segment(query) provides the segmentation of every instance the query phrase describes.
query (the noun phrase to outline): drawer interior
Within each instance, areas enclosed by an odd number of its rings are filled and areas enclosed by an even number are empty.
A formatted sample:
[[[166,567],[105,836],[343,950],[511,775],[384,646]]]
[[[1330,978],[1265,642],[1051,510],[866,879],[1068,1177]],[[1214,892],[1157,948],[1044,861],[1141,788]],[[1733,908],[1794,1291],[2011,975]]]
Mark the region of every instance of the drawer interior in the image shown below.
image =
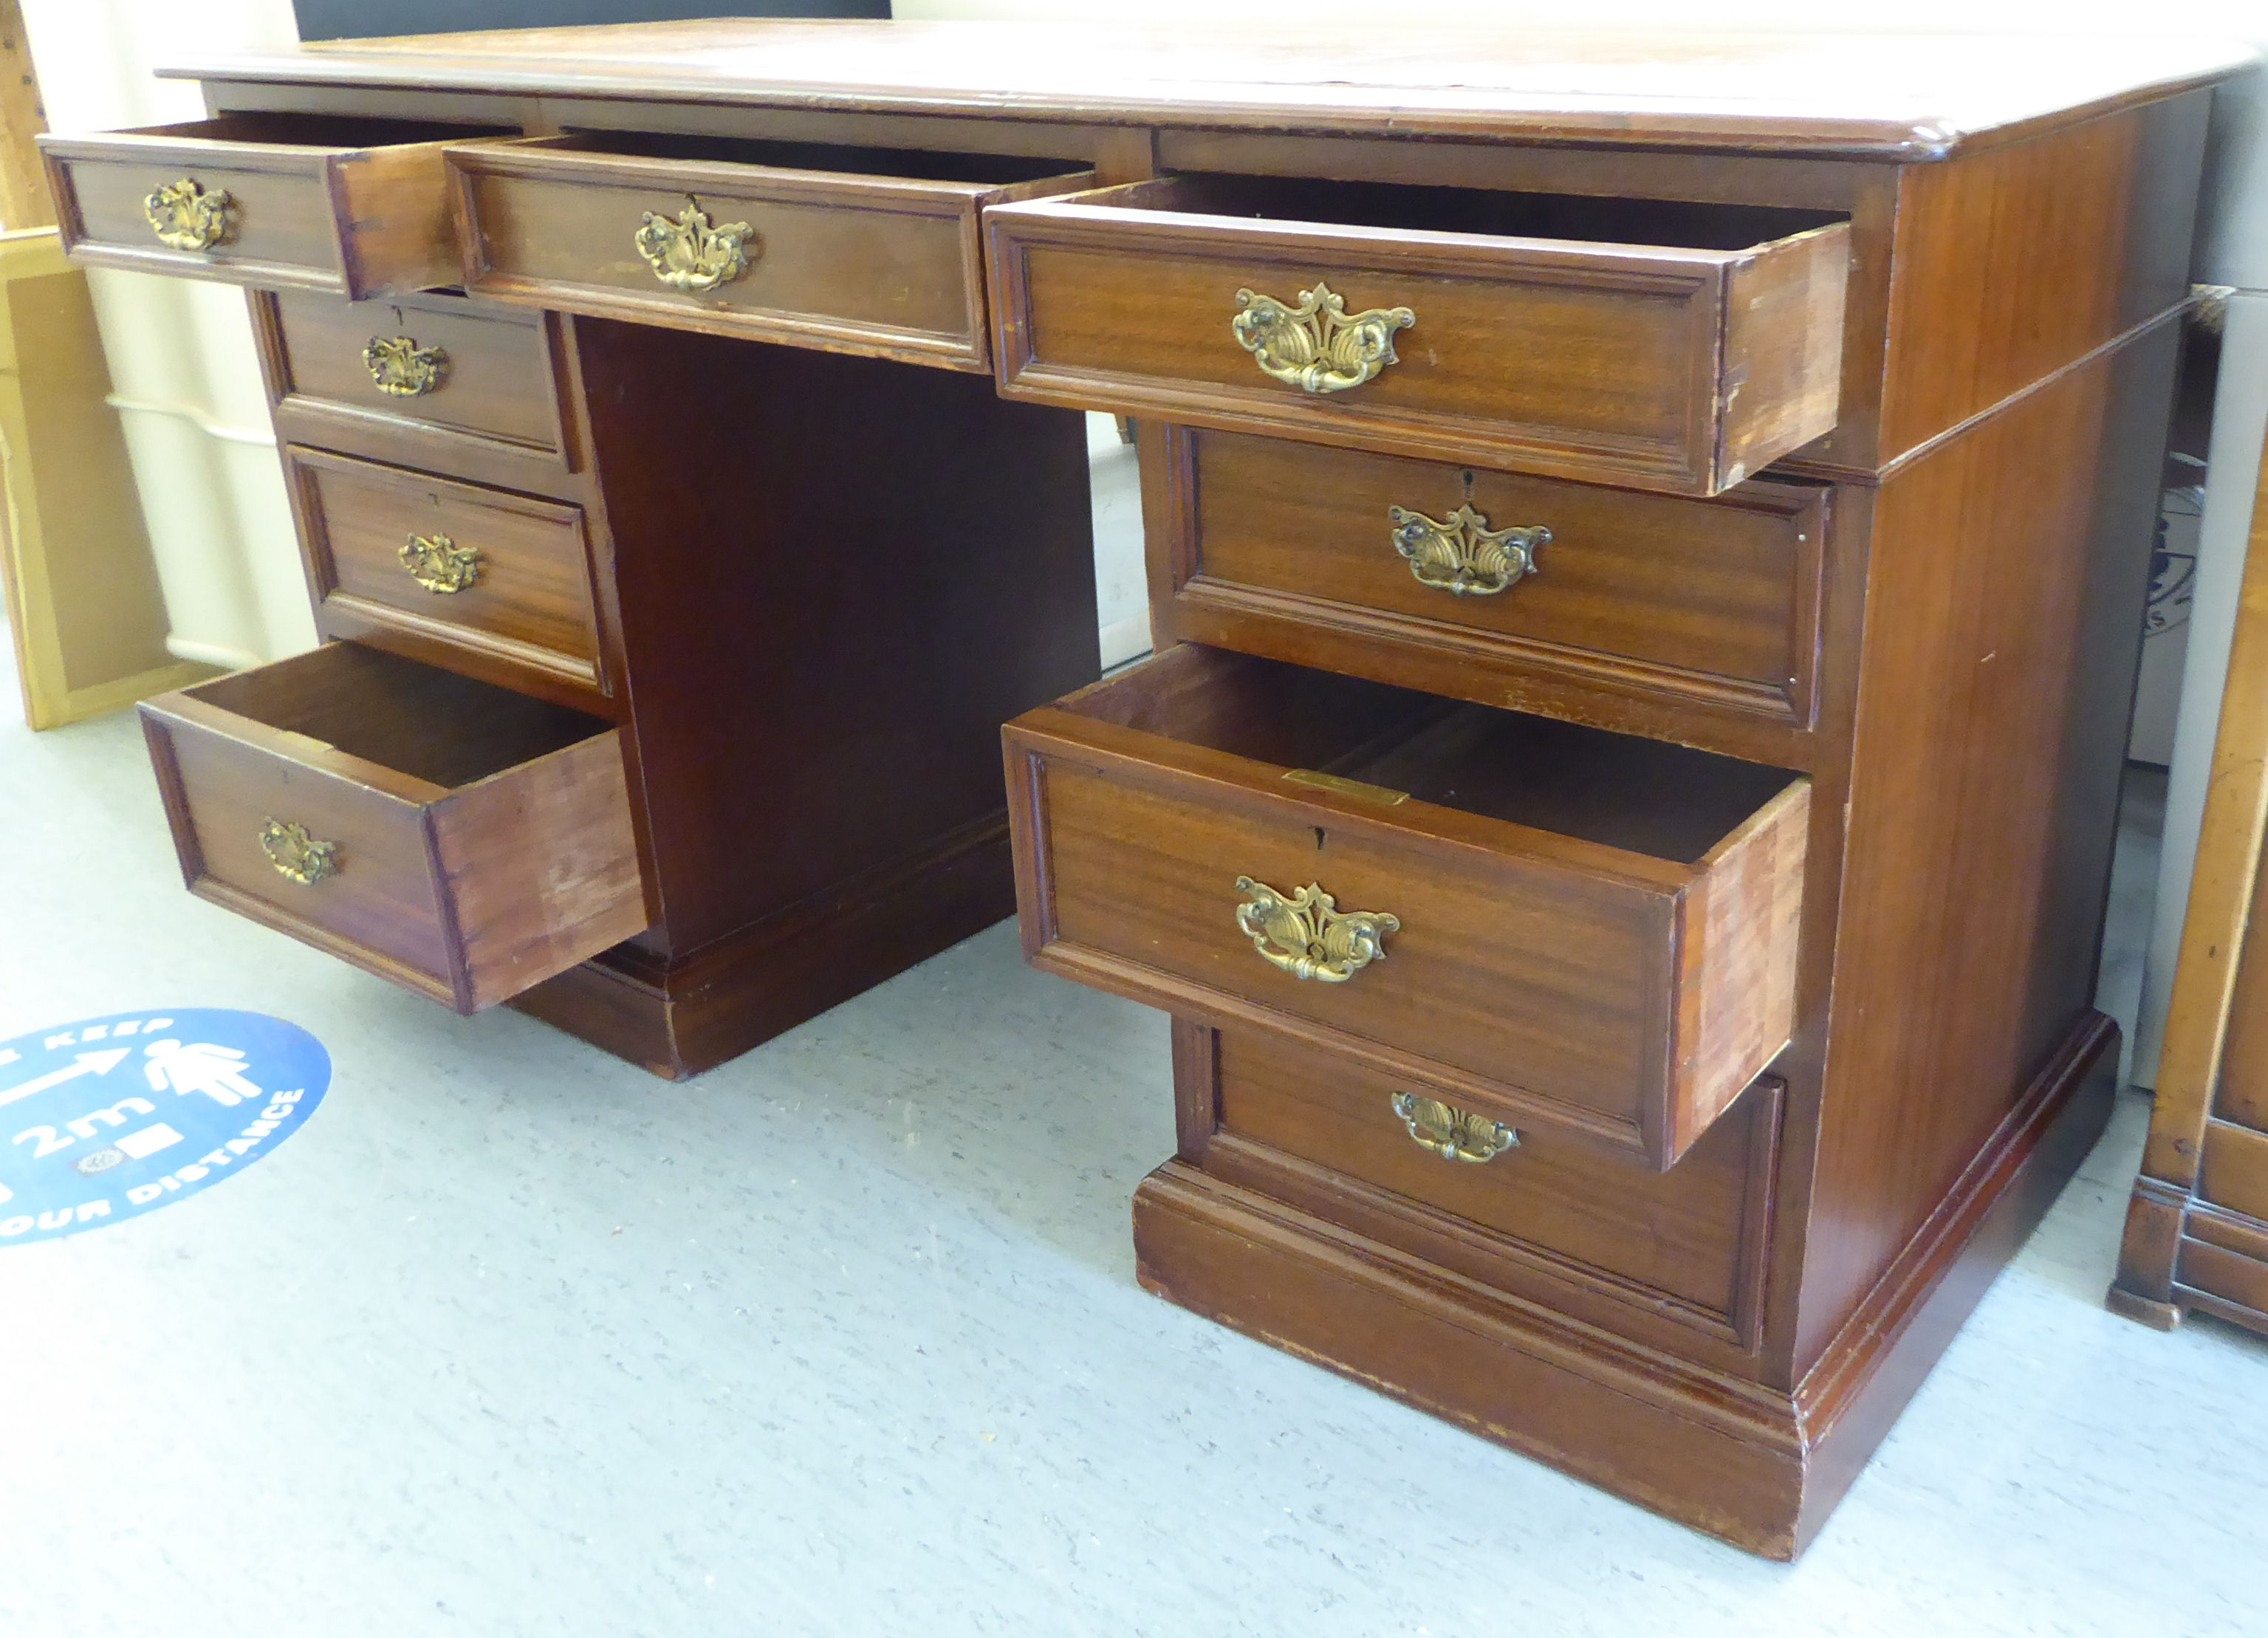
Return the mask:
[[[454,124],[369,116],[288,112],[237,112],[198,121],[143,129],[120,134],[201,143],[354,151],[516,133],[513,128]]]
[[[224,677],[189,690],[194,698],[269,727],[305,736],[352,756],[444,788],[469,785],[609,731],[613,725],[581,712],[387,653],[350,643],[334,643],[295,659]]]
[[[809,172],[1000,187],[1085,172],[1086,162],[1004,155],[941,152],[698,135],[585,130],[549,145],[553,150],[669,161],[726,164]]]
[[[1185,645],[1062,704],[1066,711],[1165,738],[1293,770],[1323,773],[1445,807],[1684,865],[1695,865],[1797,777],[1787,771],[1688,748],[1476,705],[1453,702],[1368,681],[1195,645]]]
[[[1322,224],[1399,232],[1430,232],[1728,252],[1747,249],[1847,219],[1841,214],[1778,207],[1219,173],[1184,173],[1087,196],[1083,203],[1197,215]]]

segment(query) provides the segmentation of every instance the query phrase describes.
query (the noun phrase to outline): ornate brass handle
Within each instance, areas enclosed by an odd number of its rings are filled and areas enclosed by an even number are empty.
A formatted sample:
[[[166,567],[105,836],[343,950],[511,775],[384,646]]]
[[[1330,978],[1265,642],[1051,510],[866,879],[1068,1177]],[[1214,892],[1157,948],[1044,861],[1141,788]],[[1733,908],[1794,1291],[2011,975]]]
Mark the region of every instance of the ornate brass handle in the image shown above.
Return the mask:
[[[446,350],[439,346],[422,347],[412,337],[399,336],[392,337],[372,337],[361,356],[377,389],[383,395],[398,397],[414,397],[431,393],[442,385],[449,361]]]
[[[1550,530],[1541,527],[1514,527],[1491,531],[1484,518],[1467,503],[1441,520],[1395,505],[1388,509],[1395,550],[1409,563],[1414,578],[1422,585],[1461,597],[1495,595],[1537,570],[1535,551],[1551,540]]]
[[[649,210],[634,235],[634,245],[662,284],[681,292],[707,292],[742,276],[747,266],[752,228],[746,221],[718,225],[688,197],[688,206],[674,219]]]
[[[260,845],[277,872],[293,882],[310,886],[339,873],[336,842],[314,838],[302,824],[268,818],[260,833]]]
[[[1384,956],[1383,936],[1400,930],[1399,919],[1387,912],[1338,911],[1334,897],[1312,882],[1288,897],[1249,877],[1239,876],[1234,886],[1249,901],[1236,909],[1237,925],[1267,961],[1297,978],[1345,983],[1359,969]]]
[[[413,534],[398,551],[399,559],[416,582],[431,592],[441,594],[459,594],[478,583],[485,564],[477,547],[460,547],[446,535],[423,536]]]
[[[1517,1131],[1499,1122],[1458,1110],[1440,1101],[1401,1092],[1391,1096],[1392,1111],[1404,1122],[1410,1139],[1446,1160],[1484,1164],[1520,1142]]]
[[[1300,291],[1297,307],[1244,287],[1236,292],[1237,313],[1231,321],[1232,333],[1269,376],[1317,395],[1345,391],[1365,384],[1397,359],[1393,339],[1395,331],[1416,324],[1414,311],[1405,306],[1371,309],[1349,316],[1342,297],[1320,280],[1312,290]]]
[[[232,236],[235,200],[225,189],[207,193],[197,181],[186,177],[151,192],[144,199],[145,215],[159,242],[175,250],[203,250],[225,243]]]

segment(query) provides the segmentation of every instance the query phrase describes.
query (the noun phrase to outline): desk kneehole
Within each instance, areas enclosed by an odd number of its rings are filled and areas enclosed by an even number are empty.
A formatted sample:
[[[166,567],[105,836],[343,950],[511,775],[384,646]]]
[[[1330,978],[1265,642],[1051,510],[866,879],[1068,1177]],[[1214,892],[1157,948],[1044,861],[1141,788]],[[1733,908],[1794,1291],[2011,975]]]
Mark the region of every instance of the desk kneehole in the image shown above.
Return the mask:
[[[142,716],[187,883],[198,895],[468,1014],[504,1000],[647,928],[651,919],[632,826],[619,730],[584,714],[357,644],[342,643],[144,703]]]

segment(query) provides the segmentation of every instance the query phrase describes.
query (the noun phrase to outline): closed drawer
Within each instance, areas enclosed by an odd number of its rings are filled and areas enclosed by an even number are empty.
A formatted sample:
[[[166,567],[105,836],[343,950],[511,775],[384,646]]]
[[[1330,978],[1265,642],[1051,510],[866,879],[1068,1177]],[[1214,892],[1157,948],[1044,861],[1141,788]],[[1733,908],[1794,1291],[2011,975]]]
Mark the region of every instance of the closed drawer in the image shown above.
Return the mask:
[[[1769,1077],[1749,1091],[1667,1173],[1646,1172],[1628,1155],[1543,1128],[1502,1129],[1485,1120],[1464,1160],[1444,1153],[1426,1095],[1363,1066],[1281,1039],[1239,1031],[1206,1032],[1214,1131],[1200,1159],[1205,1169],[1499,1287],[1565,1304],[1569,1284],[1740,1343],[1750,1339],[1760,1315],[1768,1207],[1778,1127],[1780,1088]]]
[[[273,387],[279,411],[300,428],[351,438],[375,430],[482,439],[565,464],[563,424],[549,327],[540,313],[438,294],[362,302],[286,291],[273,298]]]
[[[1809,783],[1777,769],[1189,645],[1011,724],[1005,733],[1026,948],[1038,964],[1223,1029],[1247,1027],[1336,1052],[1469,1110],[1583,1135],[1669,1167],[1789,1039]]]
[[[1244,430],[1262,427],[1320,441],[1692,494],[1717,493],[1832,428],[1837,413],[1849,225],[1821,214],[1773,209],[1218,175],[1186,175],[987,210],[1004,391],[1009,395]]]
[[[409,292],[456,282],[459,258],[450,225],[442,161],[445,141],[481,134],[465,127],[321,114],[252,113],[88,137],[40,137],[66,248],[81,262],[270,287],[313,290],[356,298]]]
[[[343,618],[405,632],[525,671],[608,693],[597,615],[596,567],[583,512],[575,506],[436,477],[431,475],[295,446],[285,453],[313,591],[327,630]]]
[[[1092,177],[1074,164],[1005,157],[898,151],[713,138],[607,134],[458,149],[449,156],[466,248],[464,284],[472,291],[545,307],[978,371],[990,367],[978,226],[980,210],[992,203],[1084,186]]]
[[[642,931],[649,925],[618,730],[580,713],[358,645],[339,644],[145,703],[142,716],[187,881],[194,892],[467,1013],[497,1003]]]
[[[1142,454],[1159,505],[1148,528],[1167,633],[1297,660],[1327,644],[1333,668],[1408,682],[1486,703],[1515,704],[1525,680],[1539,676],[1731,707],[1804,727],[1811,719],[1826,499],[1822,489],[1755,481],[1708,502],[1335,449],[1277,439],[1148,423]]]

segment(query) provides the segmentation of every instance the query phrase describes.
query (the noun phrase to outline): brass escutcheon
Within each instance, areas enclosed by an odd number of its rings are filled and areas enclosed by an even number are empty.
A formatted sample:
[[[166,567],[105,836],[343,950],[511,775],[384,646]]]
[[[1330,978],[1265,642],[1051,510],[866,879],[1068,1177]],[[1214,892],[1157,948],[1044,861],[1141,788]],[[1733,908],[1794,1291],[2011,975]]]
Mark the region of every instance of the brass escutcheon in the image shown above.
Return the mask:
[[[1232,333],[1269,377],[1317,395],[1346,391],[1365,384],[1397,359],[1393,338],[1397,330],[1415,325],[1415,313],[1406,306],[1371,309],[1349,316],[1342,297],[1320,280],[1312,290],[1301,291],[1296,307],[1245,287],[1236,292],[1237,313],[1231,321]]]
[[[197,181],[186,177],[151,191],[144,199],[144,213],[159,242],[175,250],[204,250],[225,242],[232,236],[235,200],[225,188],[207,193]]]
[[[1520,1143],[1517,1131],[1499,1122],[1456,1109],[1440,1101],[1405,1092],[1391,1096],[1392,1111],[1403,1121],[1412,1140],[1446,1160],[1484,1164]]]
[[[448,362],[446,351],[439,346],[422,347],[412,337],[399,336],[392,337],[372,337],[361,356],[376,387],[381,394],[396,397],[416,397],[431,392],[442,386]]]
[[[271,817],[266,820],[258,837],[262,850],[278,874],[303,885],[312,885],[339,873],[336,842],[315,839],[304,826],[295,823],[276,821]]]
[[[1535,553],[1551,540],[1550,530],[1541,527],[1515,527],[1489,530],[1486,519],[1466,503],[1440,520],[1395,505],[1388,508],[1393,547],[1410,564],[1413,577],[1421,584],[1460,597],[1496,595],[1538,569]]]
[[[704,293],[740,277],[747,269],[752,227],[746,221],[718,225],[688,196],[688,207],[674,219],[649,210],[634,235],[634,245],[663,284],[686,293]]]
[[[462,592],[478,583],[484,565],[482,557],[477,547],[460,547],[446,535],[423,536],[412,534],[398,552],[399,559],[418,585],[435,594],[448,594]]]
[[[1234,886],[1248,901],[1236,909],[1236,924],[1267,961],[1297,978],[1340,984],[1373,961],[1384,957],[1383,937],[1401,928],[1399,919],[1387,912],[1338,911],[1333,896],[1312,882],[1288,897],[1249,877],[1239,876]]]

